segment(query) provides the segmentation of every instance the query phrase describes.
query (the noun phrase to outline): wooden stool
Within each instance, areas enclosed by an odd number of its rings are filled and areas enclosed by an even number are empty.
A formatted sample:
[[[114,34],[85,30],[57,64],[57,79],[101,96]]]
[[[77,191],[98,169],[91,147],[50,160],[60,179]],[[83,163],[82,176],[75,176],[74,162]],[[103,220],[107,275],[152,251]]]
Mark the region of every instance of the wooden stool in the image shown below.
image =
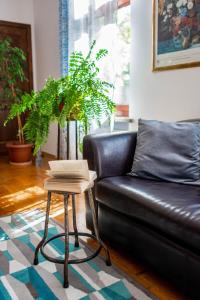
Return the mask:
[[[36,265],[38,264],[38,256],[39,250],[44,257],[49,261],[54,263],[63,264],[64,266],[64,282],[63,287],[65,288],[69,287],[68,276],[68,264],[77,264],[89,261],[95,257],[99,254],[102,248],[104,249],[106,258],[105,261],[107,266],[111,266],[111,262],[109,252],[107,247],[100,238],[98,228],[94,199],[91,187],[92,187],[91,182],[85,192],[88,193],[88,197],[91,210],[94,229],[94,235],[89,233],[83,232],[78,232],[77,228],[76,219],[76,215],[75,198],[77,193],[65,191],[51,190],[50,185],[48,188],[48,178],[45,183],[45,187],[48,191],[48,197],[47,202],[45,223],[44,234],[42,239],[37,246],[35,251],[35,255],[33,264]],[[58,234],[48,239],[47,238],[48,234],[49,212],[50,214],[51,197],[52,193],[61,194],[64,196],[64,233]],[[85,258],[79,259],[69,259],[69,235],[75,236],[75,247],[79,247],[79,241],[78,237],[81,236],[89,237],[96,240],[99,245],[98,249],[91,255]],[[59,259],[51,257],[45,253],[44,249],[47,244],[53,240],[63,236],[65,237],[65,255],[64,259]],[[72,198],[72,204],[73,222],[73,226],[74,232],[69,232],[68,209],[68,201],[71,194]]]

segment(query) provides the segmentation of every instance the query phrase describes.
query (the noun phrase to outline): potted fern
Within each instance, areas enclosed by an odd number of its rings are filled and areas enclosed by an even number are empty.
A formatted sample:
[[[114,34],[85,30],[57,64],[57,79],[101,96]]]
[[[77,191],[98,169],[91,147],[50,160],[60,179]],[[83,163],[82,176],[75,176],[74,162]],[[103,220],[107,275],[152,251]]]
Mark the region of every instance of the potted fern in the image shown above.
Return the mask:
[[[10,39],[6,38],[6,39],[0,41],[0,77],[1,95],[1,99],[7,99],[6,104],[8,109],[12,109],[12,105],[20,105],[23,92],[21,88],[21,83],[25,81],[26,79],[24,71],[25,61],[26,63],[26,57],[24,53],[21,48],[16,47],[12,47]],[[25,144],[23,127],[22,123],[21,114],[17,113],[15,117],[17,118],[18,132],[18,141],[13,141],[6,144],[9,153],[10,163],[17,164],[26,164],[31,162],[31,156],[32,144],[26,142]],[[3,105],[3,103],[0,104]]]
[[[49,130],[49,126],[51,122],[57,121],[61,127],[65,126],[67,122],[73,121],[78,120],[86,134],[93,120],[96,120],[100,125],[102,116],[105,115],[110,116],[113,112],[115,108],[115,105],[110,97],[110,91],[113,87],[110,83],[103,81],[99,76],[100,69],[99,71],[98,63],[103,57],[107,55],[107,50],[101,49],[96,53],[94,53],[95,40],[90,48],[88,55],[84,56],[82,52],[73,52],[70,57],[68,74],[58,79],[48,78],[42,90],[24,95],[22,98],[22,102],[13,106],[9,115],[9,119],[13,118],[18,114],[29,111],[24,128],[26,139],[35,144],[34,154],[36,154],[40,148],[47,140]]]

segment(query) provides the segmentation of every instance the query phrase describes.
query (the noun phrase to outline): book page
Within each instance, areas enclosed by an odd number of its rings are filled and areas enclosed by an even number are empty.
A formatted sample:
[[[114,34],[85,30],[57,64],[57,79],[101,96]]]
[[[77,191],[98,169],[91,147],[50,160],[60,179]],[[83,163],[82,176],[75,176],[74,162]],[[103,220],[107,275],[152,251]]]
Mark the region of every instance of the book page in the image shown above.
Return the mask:
[[[50,170],[48,171],[48,175],[58,178],[76,178],[80,179],[89,180],[89,173],[88,164],[87,160],[58,160],[54,161],[49,161]]]

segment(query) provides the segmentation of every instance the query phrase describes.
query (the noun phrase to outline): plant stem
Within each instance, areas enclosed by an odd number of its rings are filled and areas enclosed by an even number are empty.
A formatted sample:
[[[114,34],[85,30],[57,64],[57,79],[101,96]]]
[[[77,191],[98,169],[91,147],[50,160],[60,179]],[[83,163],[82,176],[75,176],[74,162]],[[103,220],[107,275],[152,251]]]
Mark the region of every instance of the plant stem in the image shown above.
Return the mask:
[[[20,144],[24,144],[24,140],[23,129],[21,119],[19,114],[17,114],[18,129],[18,133],[19,139]]]
[[[24,137],[22,124],[21,119],[19,114],[17,114],[18,130],[19,143],[22,144],[24,144]],[[16,94],[15,91],[14,86],[15,85],[11,84],[10,87],[14,98],[16,98]]]

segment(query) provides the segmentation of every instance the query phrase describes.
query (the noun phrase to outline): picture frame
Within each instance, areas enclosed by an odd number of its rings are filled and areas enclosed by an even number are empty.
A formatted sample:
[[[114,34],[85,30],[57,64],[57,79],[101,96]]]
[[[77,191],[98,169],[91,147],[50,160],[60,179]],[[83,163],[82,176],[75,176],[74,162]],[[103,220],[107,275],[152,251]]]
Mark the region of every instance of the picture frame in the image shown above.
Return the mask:
[[[200,0],[153,0],[153,71],[161,71],[195,67],[200,67]]]

